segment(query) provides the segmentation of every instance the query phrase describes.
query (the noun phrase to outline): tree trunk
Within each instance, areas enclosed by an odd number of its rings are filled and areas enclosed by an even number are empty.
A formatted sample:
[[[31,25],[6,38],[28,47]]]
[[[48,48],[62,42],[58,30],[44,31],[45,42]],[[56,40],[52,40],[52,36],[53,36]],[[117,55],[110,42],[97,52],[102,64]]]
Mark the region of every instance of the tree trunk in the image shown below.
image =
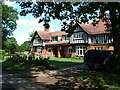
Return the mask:
[[[114,69],[118,72],[120,72],[120,23],[119,18],[116,14],[116,9],[115,5],[111,6],[113,7],[109,7],[111,8],[110,11],[110,19],[112,26],[112,31],[113,39],[114,53],[114,66],[115,68]],[[113,4],[115,4],[116,3],[111,3]]]

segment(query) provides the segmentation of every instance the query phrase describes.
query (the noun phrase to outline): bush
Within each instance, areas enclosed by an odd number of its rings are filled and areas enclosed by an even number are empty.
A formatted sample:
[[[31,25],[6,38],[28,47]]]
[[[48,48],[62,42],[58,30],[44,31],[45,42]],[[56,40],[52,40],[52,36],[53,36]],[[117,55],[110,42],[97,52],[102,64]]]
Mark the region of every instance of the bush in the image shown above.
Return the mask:
[[[81,59],[81,57],[79,56],[72,56],[72,59]]]
[[[30,64],[37,65],[44,66],[48,67],[49,65],[49,58],[44,58],[40,56],[41,57],[36,57],[33,55],[27,55],[29,56],[25,55],[15,54],[11,56],[6,58],[6,60],[17,62],[20,62]]]
[[[5,50],[0,50],[0,59],[4,60],[5,54]]]

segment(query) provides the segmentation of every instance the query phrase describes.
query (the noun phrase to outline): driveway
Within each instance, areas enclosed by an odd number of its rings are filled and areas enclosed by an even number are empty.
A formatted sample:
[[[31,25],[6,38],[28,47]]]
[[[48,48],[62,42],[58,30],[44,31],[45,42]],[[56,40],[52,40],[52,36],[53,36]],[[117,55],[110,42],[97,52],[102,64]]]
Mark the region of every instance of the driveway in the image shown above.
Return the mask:
[[[80,74],[82,71],[90,69],[86,66],[87,65],[82,64],[79,66],[67,68],[56,70],[47,70],[43,71],[39,70],[35,71],[37,70],[27,71],[7,71],[3,70],[2,75],[2,86],[3,90],[10,88],[13,90],[34,90],[32,89],[37,90],[47,90],[51,89],[51,90],[55,89],[59,89],[62,88],[63,83],[62,85],[61,83],[69,82],[73,81],[73,76]],[[74,85],[74,82],[73,83]]]

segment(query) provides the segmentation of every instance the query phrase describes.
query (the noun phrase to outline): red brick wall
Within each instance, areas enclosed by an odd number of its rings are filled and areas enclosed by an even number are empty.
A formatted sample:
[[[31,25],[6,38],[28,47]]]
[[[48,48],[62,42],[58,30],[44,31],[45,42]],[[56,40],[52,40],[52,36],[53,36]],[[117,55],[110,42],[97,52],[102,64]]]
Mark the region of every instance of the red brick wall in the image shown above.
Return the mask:
[[[44,47],[42,51],[42,56],[47,57],[53,57],[53,48],[51,47]],[[49,52],[46,50],[51,49],[51,52],[47,53]]]

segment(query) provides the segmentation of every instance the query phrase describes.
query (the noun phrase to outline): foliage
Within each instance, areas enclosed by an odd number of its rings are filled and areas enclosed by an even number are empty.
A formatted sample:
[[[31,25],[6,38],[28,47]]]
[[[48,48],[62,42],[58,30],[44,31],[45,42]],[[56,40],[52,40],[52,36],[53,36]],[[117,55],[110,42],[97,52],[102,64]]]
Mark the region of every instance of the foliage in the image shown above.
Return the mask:
[[[5,50],[0,50],[0,59],[3,60],[4,60],[5,52]]]
[[[82,58],[79,56],[75,56],[77,55],[70,57],[73,59],[78,59],[78,60]]]
[[[49,63],[50,61],[50,65],[57,67],[63,67],[61,68],[66,67],[70,67],[80,65],[82,62],[83,64],[83,58],[82,58],[78,60],[79,59],[67,58],[50,58]]]
[[[30,38],[32,38],[35,32],[36,31],[31,31],[33,32],[29,33]]]
[[[75,76],[75,80],[77,80],[77,82],[81,84],[85,87],[90,88],[90,87],[95,88],[120,88],[120,78],[119,77],[120,75],[118,74],[109,73],[109,76],[107,72],[106,74],[104,71],[104,73],[92,71],[86,71],[82,73],[78,76]]]
[[[5,48],[4,45],[4,41],[9,37],[7,36],[11,36],[13,31],[15,30],[17,25],[16,20],[18,20],[18,14],[17,10],[13,9],[13,7],[8,7],[10,6],[4,5],[2,2],[2,26],[1,24],[2,28],[2,39],[3,43],[1,44],[3,44],[3,48]]]
[[[111,33],[111,37],[113,37],[114,53],[115,59],[115,70],[119,71],[120,73],[120,49],[119,44],[120,46],[120,40],[117,39],[120,38],[120,22],[119,24],[120,18],[120,12],[119,7],[120,9],[120,3],[118,2],[39,2],[35,3],[31,2],[19,2],[19,6],[20,5],[22,9],[20,13],[21,16],[25,16],[29,13],[33,13],[32,14],[35,18],[40,17],[42,18],[38,21],[40,22],[44,21],[45,23],[45,24],[49,22],[53,19],[57,19],[62,21],[63,22],[62,27],[63,25],[62,30],[63,30],[67,32],[71,35],[74,31],[75,27],[74,29],[73,22],[75,21],[81,23],[85,23],[89,21],[89,20],[93,20],[93,23],[91,23],[95,26],[98,23],[100,19],[106,22],[106,28],[110,29]],[[71,21],[70,25],[69,23],[68,25],[67,21]],[[109,12],[107,16],[107,14],[106,11]],[[98,13],[99,12],[101,13]]]
[[[20,47],[22,51],[30,51],[30,42],[29,41],[25,41]]]
[[[8,53],[13,54],[17,51],[18,51],[18,47],[19,47],[15,38],[13,37],[8,38],[5,42],[4,40],[4,45],[5,49]]]
[[[33,65],[38,65],[48,67],[49,65],[49,58],[37,57],[36,57],[33,55],[27,55],[29,56],[25,55],[15,54],[11,56],[6,58],[6,62],[7,61],[19,62]]]

